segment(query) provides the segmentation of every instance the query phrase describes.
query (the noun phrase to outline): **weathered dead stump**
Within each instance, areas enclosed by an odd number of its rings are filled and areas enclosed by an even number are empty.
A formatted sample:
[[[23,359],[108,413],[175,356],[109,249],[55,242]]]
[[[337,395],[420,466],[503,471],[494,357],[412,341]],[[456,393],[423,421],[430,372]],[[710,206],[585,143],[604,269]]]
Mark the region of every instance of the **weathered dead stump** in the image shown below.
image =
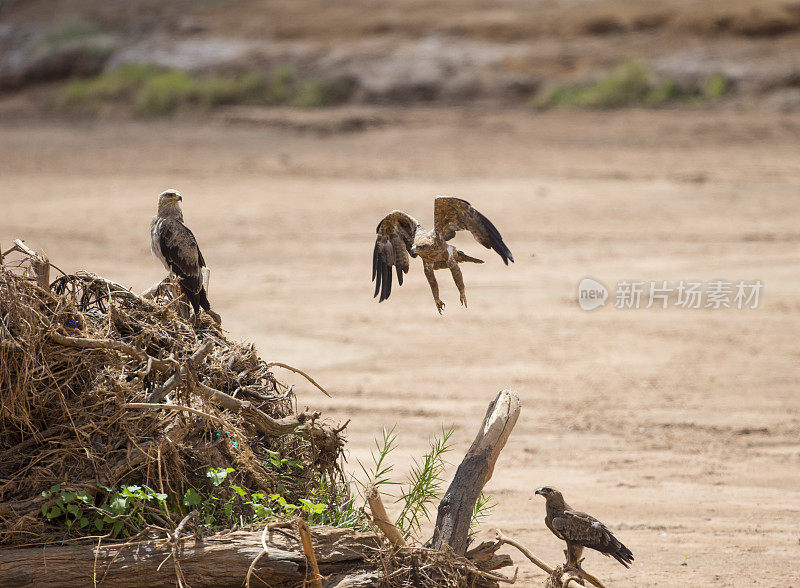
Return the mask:
[[[517,420],[521,407],[519,398],[515,391],[502,390],[489,405],[482,424],[475,439],[467,452],[439,506],[435,530],[431,543],[431,548],[440,550],[447,546],[457,555],[464,555],[467,549],[470,523],[475,504],[484,486],[492,476],[495,464]]]

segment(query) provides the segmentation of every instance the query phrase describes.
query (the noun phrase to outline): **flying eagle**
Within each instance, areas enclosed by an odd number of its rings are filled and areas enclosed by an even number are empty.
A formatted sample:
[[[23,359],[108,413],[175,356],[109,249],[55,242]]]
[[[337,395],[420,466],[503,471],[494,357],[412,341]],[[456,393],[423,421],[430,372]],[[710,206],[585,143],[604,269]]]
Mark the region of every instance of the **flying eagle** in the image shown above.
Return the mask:
[[[216,318],[219,316],[212,312],[203,283],[202,269],[206,264],[193,233],[184,225],[181,207],[182,196],[177,190],[169,189],[159,194],[157,215],[152,218],[150,229],[152,254],[172,273],[177,275],[180,287],[197,316],[200,307]]]
[[[573,509],[565,502],[561,492],[554,488],[545,486],[536,490],[534,494],[543,496],[546,500],[546,511],[545,524],[558,538],[564,540],[567,544],[568,559],[579,566],[580,558],[583,548],[587,547],[598,551],[615,559],[627,568],[634,559],[632,552],[618,540],[614,536],[602,522],[587,514]]]
[[[374,248],[372,279],[375,283],[375,295],[381,302],[390,296],[392,284],[392,266],[395,267],[399,285],[403,284],[403,274],[409,271],[409,256],[422,258],[425,275],[430,285],[437,309],[440,314],[445,305],[440,299],[438,286],[433,270],[448,268],[460,293],[460,302],[467,306],[463,277],[458,264],[462,262],[483,263],[480,259],[472,258],[448,243],[459,230],[468,230],[480,244],[497,252],[506,265],[515,260],[495,226],[468,202],[458,198],[437,196],[434,205],[434,229],[427,232],[417,220],[405,213],[397,210],[391,212],[381,220],[376,229],[377,237]]]

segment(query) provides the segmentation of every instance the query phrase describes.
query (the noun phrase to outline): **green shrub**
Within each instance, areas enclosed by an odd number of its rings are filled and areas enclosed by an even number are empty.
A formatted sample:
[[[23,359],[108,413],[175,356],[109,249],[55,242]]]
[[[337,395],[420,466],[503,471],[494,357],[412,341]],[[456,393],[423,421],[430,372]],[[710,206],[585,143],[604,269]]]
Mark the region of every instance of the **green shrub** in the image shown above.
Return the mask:
[[[233,75],[216,74],[200,76],[176,69],[161,69],[147,64],[128,64],[88,79],[73,79],[63,86],[53,103],[58,107],[89,112],[95,112],[102,104],[116,102],[131,108],[135,113],[146,116],[166,115],[185,105],[196,105],[211,109],[220,105],[249,104],[289,105],[304,107],[317,107],[343,102],[351,95],[353,83],[343,79],[332,80],[313,78],[303,82],[296,80],[293,70],[287,67],[277,68],[268,79],[256,71]]]
[[[221,105],[243,103],[257,103],[263,101],[267,88],[267,83],[264,77],[257,73],[253,72],[233,77],[228,77],[216,75],[203,79],[199,85],[200,101],[204,106],[211,108]]]
[[[267,91],[266,99],[268,103],[278,105],[287,103],[291,100],[294,93],[294,80],[295,76],[294,71],[290,66],[280,66],[272,73]]]
[[[52,28],[44,35],[43,40],[48,44],[52,46],[57,47],[71,41],[93,35],[97,32],[96,28],[91,24],[79,19],[72,19],[60,23]]]
[[[184,71],[170,70],[155,74],[147,78],[138,92],[135,102],[135,108],[138,113],[150,116],[168,114],[184,103],[197,101],[200,94],[200,86],[197,79]]]
[[[291,102],[292,106],[305,107],[322,107],[342,103],[348,98],[352,90],[352,84],[349,80],[341,79],[331,80],[317,77],[309,79],[300,86]]]
[[[729,92],[730,88],[730,84],[728,78],[723,74],[716,74],[706,79],[703,84],[702,91],[703,97],[709,100],[713,100],[721,98]]]
[[[573,83],[556,85],[545,90],[535,98],[532,105],[539,109],[557,108],[562,109],[606,109],[645,106],[643,107],[657,107],[685,99],[715,99],[728,92],[728,81],[723,75],[714,76],[705,81],[702,88],[694,91],[683,89],[672,79],[657,75],[639,60],[630,60],[615,67],[605,76],[593,82],[580,84]]]

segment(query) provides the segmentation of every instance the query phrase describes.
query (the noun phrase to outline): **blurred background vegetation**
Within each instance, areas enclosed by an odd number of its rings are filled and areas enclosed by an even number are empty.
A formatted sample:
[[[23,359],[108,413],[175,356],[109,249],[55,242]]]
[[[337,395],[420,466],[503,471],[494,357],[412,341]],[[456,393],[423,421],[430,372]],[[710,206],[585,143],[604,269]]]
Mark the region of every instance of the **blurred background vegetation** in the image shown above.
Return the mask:
[[[769,0],[732,0],[725,2],[598,0],[462,1],[457,6],[443,0],[396,0],[378,3],[354,0],[332,3],[319,0],[176,0],[170,3],[136,0],[121,5],[100,0],[1,0],[0,5],[0,106],[13,98],[13,110],[75,116],[157,116],[236,105],[314,108],[347,104],[407,105],[418,104],[516,106],[533,109],[708,107],[757,103],[783,110],[794,110],[800,104],[799,73],[793,57],[800,48],[800,2]]]

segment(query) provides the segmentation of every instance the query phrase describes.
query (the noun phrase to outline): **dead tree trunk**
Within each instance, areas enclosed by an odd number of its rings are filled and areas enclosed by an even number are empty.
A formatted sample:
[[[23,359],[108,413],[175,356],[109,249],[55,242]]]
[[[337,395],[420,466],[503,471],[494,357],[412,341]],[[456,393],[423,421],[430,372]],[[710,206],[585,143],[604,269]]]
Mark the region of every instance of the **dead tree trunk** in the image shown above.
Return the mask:
[[[80,588],[91,586],[122,588],[173,588],[176,584],[175,569],[172,563],[160,565],[171,552],[171,547],[136,543],[130,546],[108,545],[98,548],[94,545],[55,546],[0,550],[0,586]],[[210,537],[202,541],[190,539],[184,542],[179,559],[180,567],[188,584],[194,588],[213,587],[241,588],[252,562],[263,550],[260,531],[237,531]],[[337,575],[340,582],[353,575],[357,577],[371,567],[367,560],[381,544],[377,534],[330,527],[315,527],[311,530],[320,575]],[[254,567],[250,586],[295,586],[302,583],[307,573],[306,558],[299,538],[292,532],[276,529],[267,536],[266,544],[268,549]]]
[[[480,430],[459,467],[439,506],[437,519],[431,547],[440,550],[447,544],[456,554],[464,555],[467,548],[470,522],[476,501],[485,484],[491,478],[495,464],[517,420],[521,406],[518,395],[514,391],[502,390],[489,405]]]

